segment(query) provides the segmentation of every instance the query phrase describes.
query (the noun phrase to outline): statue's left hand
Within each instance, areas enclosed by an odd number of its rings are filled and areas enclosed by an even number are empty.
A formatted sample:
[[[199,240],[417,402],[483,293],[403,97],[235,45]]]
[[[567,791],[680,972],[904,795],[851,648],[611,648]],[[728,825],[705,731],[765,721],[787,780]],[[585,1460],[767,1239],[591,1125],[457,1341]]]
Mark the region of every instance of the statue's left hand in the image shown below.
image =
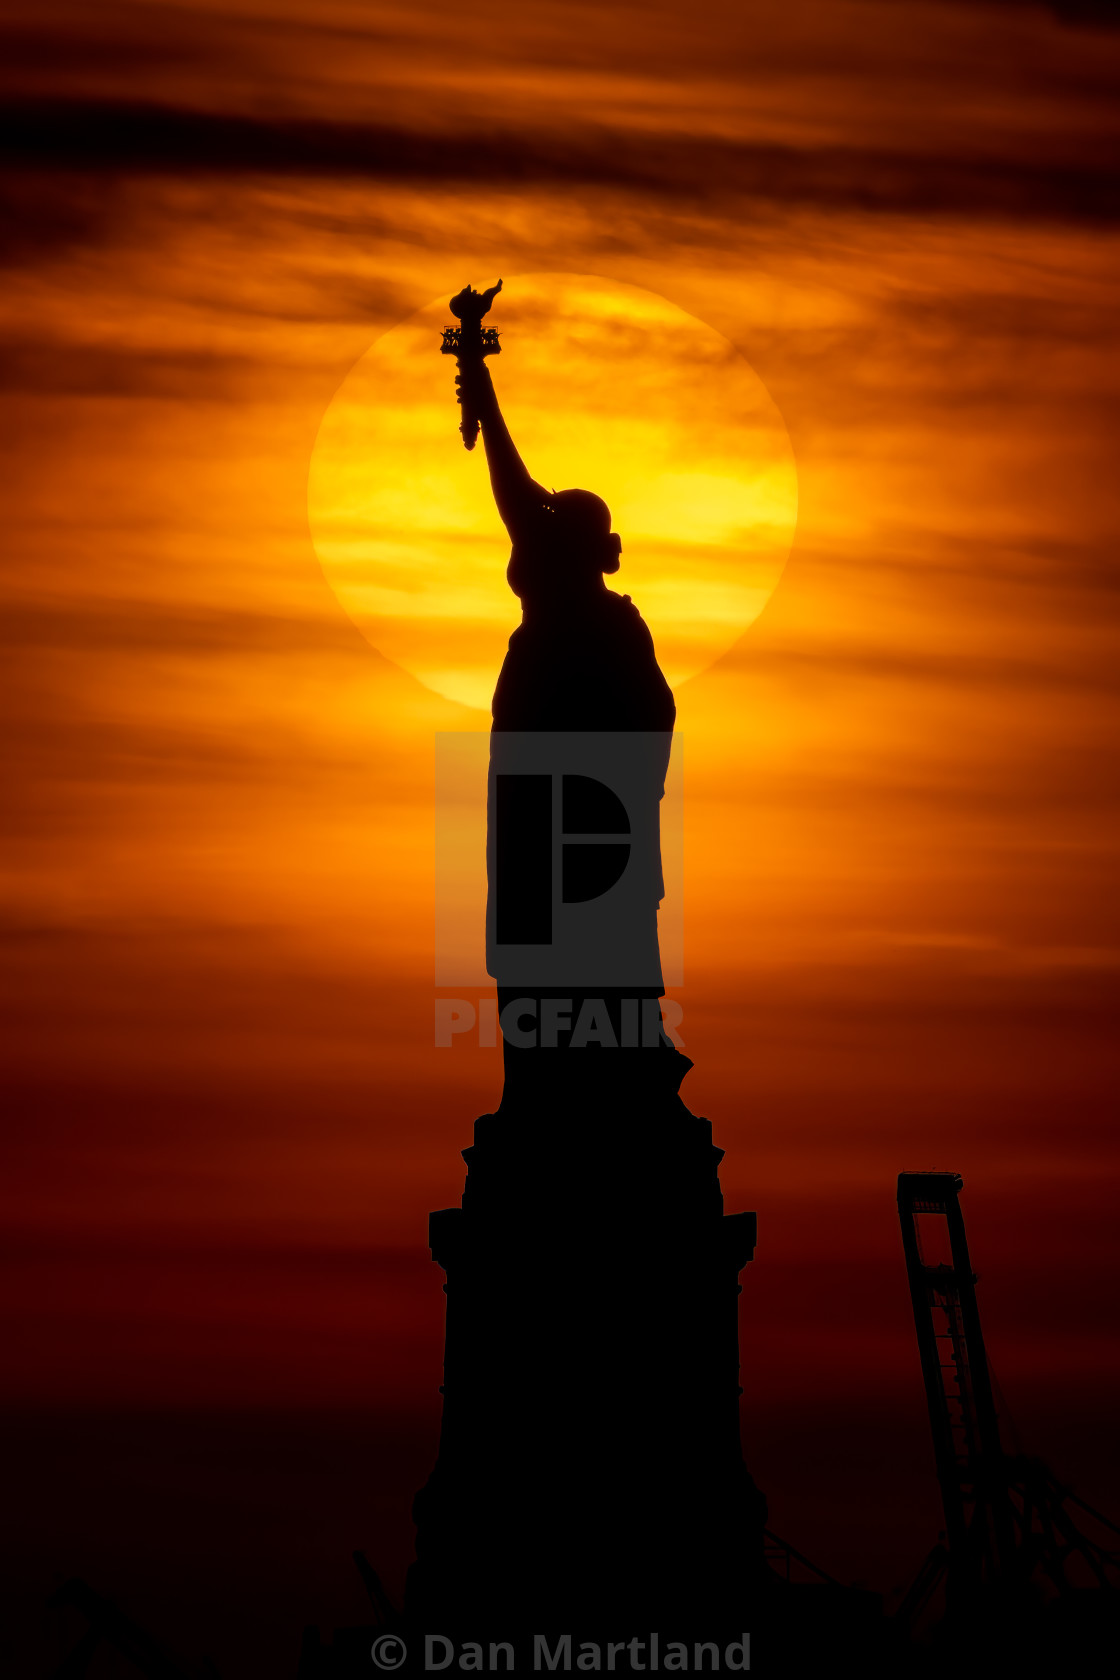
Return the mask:
[[[468,407],[476,412],[493,390],[489,372],[484,361],[465,357],[460,361],[455,383],[457,400],[460,404],[467,403]]]

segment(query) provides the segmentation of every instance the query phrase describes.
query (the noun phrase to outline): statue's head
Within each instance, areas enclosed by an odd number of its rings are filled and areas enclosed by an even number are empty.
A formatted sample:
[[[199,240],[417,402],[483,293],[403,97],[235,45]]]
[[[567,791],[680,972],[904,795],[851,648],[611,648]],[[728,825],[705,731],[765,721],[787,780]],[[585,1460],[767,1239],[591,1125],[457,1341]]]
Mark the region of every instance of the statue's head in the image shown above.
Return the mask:
[[[611,531],[611,513],[606,503],[594,493],[577,488],[552,493],[544,507],[539,540],[529,552],[516,546],[506,574],[511,587],[522,600],[578,594],[601,583],[601,576],[619,571],[622,539]]]

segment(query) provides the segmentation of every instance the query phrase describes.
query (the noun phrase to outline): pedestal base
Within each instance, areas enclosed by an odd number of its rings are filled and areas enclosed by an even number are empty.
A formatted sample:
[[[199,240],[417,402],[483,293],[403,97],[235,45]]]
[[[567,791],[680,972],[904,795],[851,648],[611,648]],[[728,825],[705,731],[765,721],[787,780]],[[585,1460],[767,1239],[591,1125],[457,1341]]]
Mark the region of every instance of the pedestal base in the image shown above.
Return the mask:
[[[432,1254],[448,1275],[443,1427],[437,1466],[416,1501],[417,1555],[408,1583],[408,1621],[453,1637],[495,1640],[551,1631],[588,1639],[674,1634],[717,1639],[742,1633],[764,1587],[763,1536],[765,1505],[742,1461],[738,1412],[737,1276],[754,1251],[754,1214],[724,1215],[710,1126],[673,1095],[651,1105],[647,1099],[562,1114],[546,1101],[478,1120],[462,1206],[431,1215]]]

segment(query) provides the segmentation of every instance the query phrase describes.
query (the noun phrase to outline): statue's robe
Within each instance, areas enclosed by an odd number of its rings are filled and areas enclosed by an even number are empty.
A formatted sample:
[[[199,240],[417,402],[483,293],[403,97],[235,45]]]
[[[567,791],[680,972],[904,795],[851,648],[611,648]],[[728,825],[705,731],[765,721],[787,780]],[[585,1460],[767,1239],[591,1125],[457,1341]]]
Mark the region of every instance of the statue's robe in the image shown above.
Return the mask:
[[[600,586],[565,596],[552,590],[545,601],[529,600],[522,624],[512,635],[493,699],[492,769],[501,768],[503,734],[633,734],[638,789],[632,804],[630,886],[639,896],[639,909],[626,953],[615,953],[616,967],[606,985],[594,954],[576,984],[526,984],[523,967],[514,976],[495,938],[496,861],[493,780],[491,784],[487,966],[498,985],[500,1010],[515,997],[530,997],[539,1006],[542,997],[569,997],[573,1025],[585,998],[601,998],[622,1044],[622,999],[658,999],[664,990],[658,950],[657,910],[664,893],[658,824],[676,711],[672,693],[657,663],[652,636],[630,598]],[[507,1094],[544,1073],[551,1081],[559,1072],[554,1059],[515,1049],[507,1040],[505,1050]],[[674,1053],[673,1062],[658,1057],[658,1080],[668,1078],[674,1090],[689,1063]],[[599,1079],[607,1070],[599,1057],[579,1071]],[[563,556],[545,551],[543,563],[563,566]],[[529,564],[542,560],[540,549],[528,548]],[[519,553],[516,539],[510,573],[517,568]],[[564,1080],[577,1072],[565,1059]],[[568,1034],[561,1032],[559,1048],[566,1047]],[[527,547],[523,540],[519,557],[524,561]]]
[[[579,600],[573,612],[543,607],[513,632],[493,698],[494,730],[672,732],[675,720],[675,705],[671,691],[657,663],[652,636],[630,598],[605,588]]]

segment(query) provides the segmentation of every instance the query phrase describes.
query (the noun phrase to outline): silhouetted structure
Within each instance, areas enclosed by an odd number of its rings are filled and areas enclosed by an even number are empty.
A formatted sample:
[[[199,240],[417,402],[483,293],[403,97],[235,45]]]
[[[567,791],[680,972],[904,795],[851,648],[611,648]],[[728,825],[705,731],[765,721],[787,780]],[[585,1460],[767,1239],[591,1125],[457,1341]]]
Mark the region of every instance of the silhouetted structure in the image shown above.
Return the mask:
[[[954,1172],[916,1172],[898,1176],[898,1208],[945,1521],[945,1543],[933,1547],[898,1613],[904,1622],[914,1622],[945,1580],[947,1619],[941,1644],[946,1655],[964,1662],[971,1652],[979,1664],[997,1651],[1007,1657],[1018,1644],[1043,1666],[1058,1654],[1066,1663],[1108,1624],[1115,1629],[1120,1563],[1114,1538],[1120,1529],[1060,1484],[1041,1461],[1003,1448],[959,1197],[964,1181]],[[1084,1533],[1084,1517],[1111,1538],[1111,1543]]]
[[[81,1613],[88,1624],[86,1630],[53,1675],[52,1680],[82,1680],[91,1673],[103,1649],[114,1651],[127,1660],[133,1672],[147,1680],[218,1680],[217,1669],[208,1661],[189,1667],[182,1664],[164,1646],[109,1599],[97,1592],[81,1579],[72,1578],[53,1594],[50,1603],[53,1609],[72,1608]]]
[[[656,917],[663,892],[658,821],[676,712],[672,693],[657,663],[652,638],[632,600],[606,588],[605,577],[619,570],[622,545],[603,499],[585,489],[550,491],[533,479],[511,438],[483,358],[500,350],[493,328],[484,335],[479,324],[501,285],[482,294],[466,289],[450,305],[463,324],[445,334],[444,349],[457,354],[465,440],[481,425],[495,504],[512,542],[506,577],[522,608],[521,624],[514,630],[494,693],[489,807],[487,967],[497,983],[500,1012],[525,995],[539,1008],[542,999],[566,997],[574,1024],[585,998],[602,999],[621,1056],[569,1055],[571,1028],[561,1028],[555,1050],[539,1043],[529,1055],[505,1033],[506,1104],[533,1084],[537,1096],[574,1081],[569,1098],[582,1102],[607,1080],[660,1079],[675,1093],[689,1065],[662,1036],[660,1058],[633,1058],[623,1015],[623,998],[642,1005],[663,995]],[[606,837],[626,833],[625,882],[631,913],[609,953],[589,936],[582,966],[557,985],[548,972],[552,882],[538,867],[540,843],[552,846],[545,742],[562,738],[571,745],[591,736],[618,743],[628,771],[628,804],[616,823],[601,805],[612,796],[598,773],[602,754],[562,778],[563,829],[583,833],[585,844],[564,847],[562,905],[600,901],[617,879],[595,868],[610,859]],[[542,743],[528,769],[523,750],[526,740]],[[541,969],[525,974],[535,948]]]
[[[678,1102],[661,1113],[571,1115],[562,1131],[525,1125],[526,1116],[488,1116],[477,1122],[462,1207],[432,1215],[432,1254],[448,1273],[443,1432],[436,1471],[416,1503],[418,1562],[410,1584],[409,1611],[427,1625],[456,1628],[639,1632],[675,1625],[742,1628],[742,1606],[762,1575],[765,1508],[742,1463],[738,1417],[737,1276],[753,1251],[754,1216],[724,1216],[709,1126]]]
[[[607,985],[592,947],[578,985],[528,987],[532,1008],[563,991],[571,1021],[586,998],[601,999],[616,1044],[573,1047],[570,1023],[551,1047],[505,1048],[506,1085],[500,1111],[476,1121],[462,1206],[432,1215],[431,1252],[448,1275],[443,1427],[437,1467],[416,1502],[417,1554],[406,1605],[413,1624],[498,1639],[525,1631],[645,1638],[653,1631],[740,1637],[763,1588],[765,1505],[744,1466],[739,1440],[737,1277],[754,1251],[755,1215],[724,1215],[710,1124],[689,1112],[677,1092],[690,1064],[660,1031],[656,916],[662,890],[656,826],[676,708],[634,604],[605,588],[604,575],[618,569],[621,546],[604,502],[585,490],[550,492],[531,478],[510,438],[480,353],[464,354],[462,330],[455,338],[464,421],[480,419],[496,503],[512,540],[508,579],[524,610],[495,690],[492,747],[489,960],[502,1007],[527,991],[523,974],[511,981],[505,951],[533,944],[502,931],[524,899],[525,848],[500,827],[505,740],[532,732],[629,732],[642,759],[635,807],[617,825],[636,861],[639,912],[619,983]],[[593,801],[595,777],[565,776],[563,801]],[[464,323],[491,300],[464,293],[452,305]],[[653,1003],[653,1040],[626,1027]],[[601,816],[566,820],[564,828],[606,830]]]

